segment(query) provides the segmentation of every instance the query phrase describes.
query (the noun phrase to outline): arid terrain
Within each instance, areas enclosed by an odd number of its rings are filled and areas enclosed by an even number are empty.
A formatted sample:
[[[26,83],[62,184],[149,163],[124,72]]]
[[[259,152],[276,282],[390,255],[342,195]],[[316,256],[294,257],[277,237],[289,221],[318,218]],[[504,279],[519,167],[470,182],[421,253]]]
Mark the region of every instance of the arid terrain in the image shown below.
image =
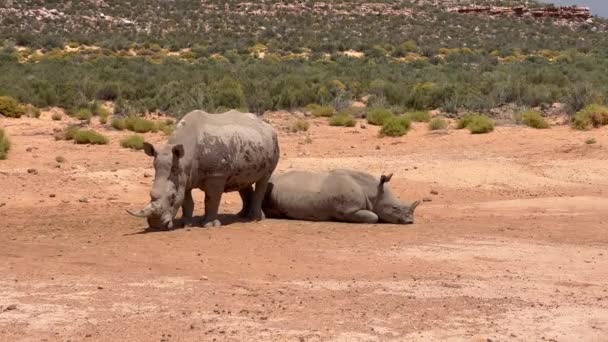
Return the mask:
[[[416,224],[406,226],[323,223],[277,220],[243,223],[231,215],[241,209],[237,193],[226,194],[221,202],[225,227],[147,231],[145,221],[129,216],[124,209],[144,206],[154,174],[151,161],[144,153],[121,148],[117,142],[125,134],[94,123],[90,126],[110,137],[109,146],[77,145],[70,141],[55,141],[53,128],[63,128],[70,119],[52,121],[47,111],[40,118],[0,119],[13,144],[8,159],[0,162],[0,341],[210,341],[430,341],[607,341],[608,326],[608,127],[581,133],[563,125],[544,130],[502,125],[490,134],[472,135],[466,130],[428,131],[425,124],[415,124],[407,135],[399,138],[378,138],[378,127],[330,127],[322,119],[312,119],[309,132],[289,133],[282,129],[295,118],[282,112],[266,116],[280,130],[281,160],[277,172],[298,168],[312,169],[353,168],[377,174],[393,172],[392,188],[402,200],[426,199],[416,212]],[[196,215],[202,215],[203,194],[195,191]],[[161,143],[166,137],[151,133],[144,135],[149,142]],[[584,143],[592,136],[598,143]]]

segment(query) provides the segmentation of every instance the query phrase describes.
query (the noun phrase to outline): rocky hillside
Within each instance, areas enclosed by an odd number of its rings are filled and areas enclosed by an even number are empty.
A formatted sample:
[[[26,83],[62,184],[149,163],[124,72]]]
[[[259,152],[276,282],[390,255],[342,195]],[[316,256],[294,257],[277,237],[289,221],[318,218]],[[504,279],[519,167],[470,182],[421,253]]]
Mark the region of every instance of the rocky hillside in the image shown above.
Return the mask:
[[[131,42],[152,43],[175,50],[203,45],[212,52],[221,52],[233,49],[244,50],[256,43],[262,43],[278,51],[300,52],[307,49],[317,52],[329,52],[349,50],[367,51],[377,44],[389,49],[411,39],[428,51],[442,47],[498,48],[559,49],[573,46],[590,48],[608,42],[605,34],[606,22],[596,18],[583,21],[572,18],[545,16],[525,16],[505,18],[493,15],[470,16],[453,9],[473,2],[460,1],[400,0],[385,1],[353,0],[318,2],[314,1],[280,1],[272,0],[247,2],[210,0],[195,1],[187,0],[107,0],[61,1],[22,0],[18,1],[3,1],[0,5],[0,37],[14,40],[18,45],[49,48],[62,46],[68,42],[119,49],[126,48]],[[501,8],[536,8],[541,5],[521,0],[503,1],[474,1],[477,6],[494,6],[500,3]]]

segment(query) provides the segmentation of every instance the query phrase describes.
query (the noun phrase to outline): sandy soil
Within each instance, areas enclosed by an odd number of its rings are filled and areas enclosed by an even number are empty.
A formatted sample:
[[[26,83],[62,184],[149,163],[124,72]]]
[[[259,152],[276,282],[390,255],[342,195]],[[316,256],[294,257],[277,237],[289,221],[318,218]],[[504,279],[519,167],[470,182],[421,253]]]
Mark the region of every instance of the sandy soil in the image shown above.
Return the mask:
[[[53,128],[63,128],[69,120],[52,121],[48,112],[39,119],[0,119],[14,144],[8,160],[0,163],[0,341],[188,341],[192,340],[365,341],[439,340],[446,341],[607,341],[608,323],[608,128],[580,133],[563,126],[541,131],[519,127],[500,127],[489,135],[471,135],[464,131],[429,132],[418,123],[406,137],[377,139],[377,127],[335,128],[314,120],[308,133],[281,133],[282,156],[279,171],[295,168],[322,170],[338,167],[358,168],[374,173],[395,172],[391,186],[403,200],[428,199],[417,211],[417,223],[409,226],[373,225],[267,220],[255,223],[238,221],[231,215],[241,209],[237,194],[225,195],[222,205],[226,226],[212,229],[193,228],[159,232],[146,232],[144,221],[127,215],[125,209],[145,205],[153,174],[149,157],[120,147],[117,141],[126,134],[93,126],[112,138],[108,146],[83,146],[53,139]],[[294,119],[277,113],[268,117],[280,130]],[[196,215],[202,214],[202,193],[196,192]],[[164,136],[152,133],[145,136],[151,142],[163,142]],[[597,144],[584,144],[588,137],[595,137]],[[58,164],[55,157],[62,156],[66,161]]]

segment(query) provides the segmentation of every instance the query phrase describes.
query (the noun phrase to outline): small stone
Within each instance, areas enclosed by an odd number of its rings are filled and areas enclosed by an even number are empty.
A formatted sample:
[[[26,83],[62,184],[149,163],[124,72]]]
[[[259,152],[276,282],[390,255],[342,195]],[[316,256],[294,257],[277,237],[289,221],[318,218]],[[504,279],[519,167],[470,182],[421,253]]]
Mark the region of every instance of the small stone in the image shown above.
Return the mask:
[[[364,124],[362,124],[361,123],[360,128],[365,129],[368,127]]]
[[[56,195],[54,194],[49,194],[49,197],[52,198],[56,197]]]
[[[356,147],[353,145],[351,145],[350,148],[353,149]]]
[[[415,170],[418,169],[417,166],[413,166],[414,171]]]
[[[26,171],[30,174],[38,174],[38,171],[36,169],[32,168],[31,168]]]
[[[380,150],[381,149],[379,145],[378,144],[375,148],[376,150]]]
[[[28,147],[27,149],[26,147],[26,152],[30,152],[34,149],[32,147]]]
[[[109,171],[113,172],[117,172],[117,169],[112,169]]]
[[[79,202],[84,203],[89,203],[89,200],[85,197],[83,197],[79,199]]]
[[[15,310],[17,309],[17,305],[16,304],[12,304],[8,306],[5,309],[5,311],[10,311]]]
[[[147,178],[152,177],[151,173],[147,172],[144,172],[144,177]]]
[[[203,276],[199,279],[202,280],[206,280],[204,281],[208,280],[208,277],[207,276]]]
[[[97,289],[101,290],[104,289],[102,286],[98,286]]]
[[[439,192],[433,189],[434,190],[432,190],[429,192],[433,195],[438,195],[439,193]]]
[[[425,197],[421,200],[423,200],[423,202],[430,202],[433,200],[429,197]]]

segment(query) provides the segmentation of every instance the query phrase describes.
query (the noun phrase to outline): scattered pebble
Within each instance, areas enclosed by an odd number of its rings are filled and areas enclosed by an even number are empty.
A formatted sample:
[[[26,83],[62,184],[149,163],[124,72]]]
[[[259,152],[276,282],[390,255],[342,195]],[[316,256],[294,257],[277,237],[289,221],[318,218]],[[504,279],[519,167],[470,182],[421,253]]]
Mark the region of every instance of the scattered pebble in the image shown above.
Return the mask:
[[[425,197],[421,200],[423,200],[423,202],[430,202],[433,200],[429,197]]]
[[[203,276],[199,279],[202,280],[206,280],[204,281],[208,280],[208,277],[207,276]]]
[[[102,286],[98,286],[97,289],[101,290],[104,289]]]
[[[84,197],[83,197],[79,199],[79,202],[84,203],[89,203],[89,202],[88,198]]]
[[[379,145],[376,145],[375,149],[378,150],[380,150],[381,149]]]
[[[144,177],[147,178],[152,177],[151,173],[147,172],[144,172]]]
[[[38,171],[36,169],[32,168],[28,169],[27,168],[27,172],[30,174],[38,174]]]
[[[34,149],[32,147],[28,147],[27,149],[26,147],[26,152],[30,152]]]
[[[57,196],[54,194],[49,194],[49,197],[53,198]]]
[[[4,310],[5,311],[10,311],[15,310],[17,309],[17,305],[15,304],[10,304],[12,305],[8,305]]]
[[[433,189],[434,190],[432,190],[429,192],[433,195],[438,195],[439,194],[438,191],[437,191]]]
[[[362,124],[361,123],[360,128],[365,129],[368,127],[364,124]]]

